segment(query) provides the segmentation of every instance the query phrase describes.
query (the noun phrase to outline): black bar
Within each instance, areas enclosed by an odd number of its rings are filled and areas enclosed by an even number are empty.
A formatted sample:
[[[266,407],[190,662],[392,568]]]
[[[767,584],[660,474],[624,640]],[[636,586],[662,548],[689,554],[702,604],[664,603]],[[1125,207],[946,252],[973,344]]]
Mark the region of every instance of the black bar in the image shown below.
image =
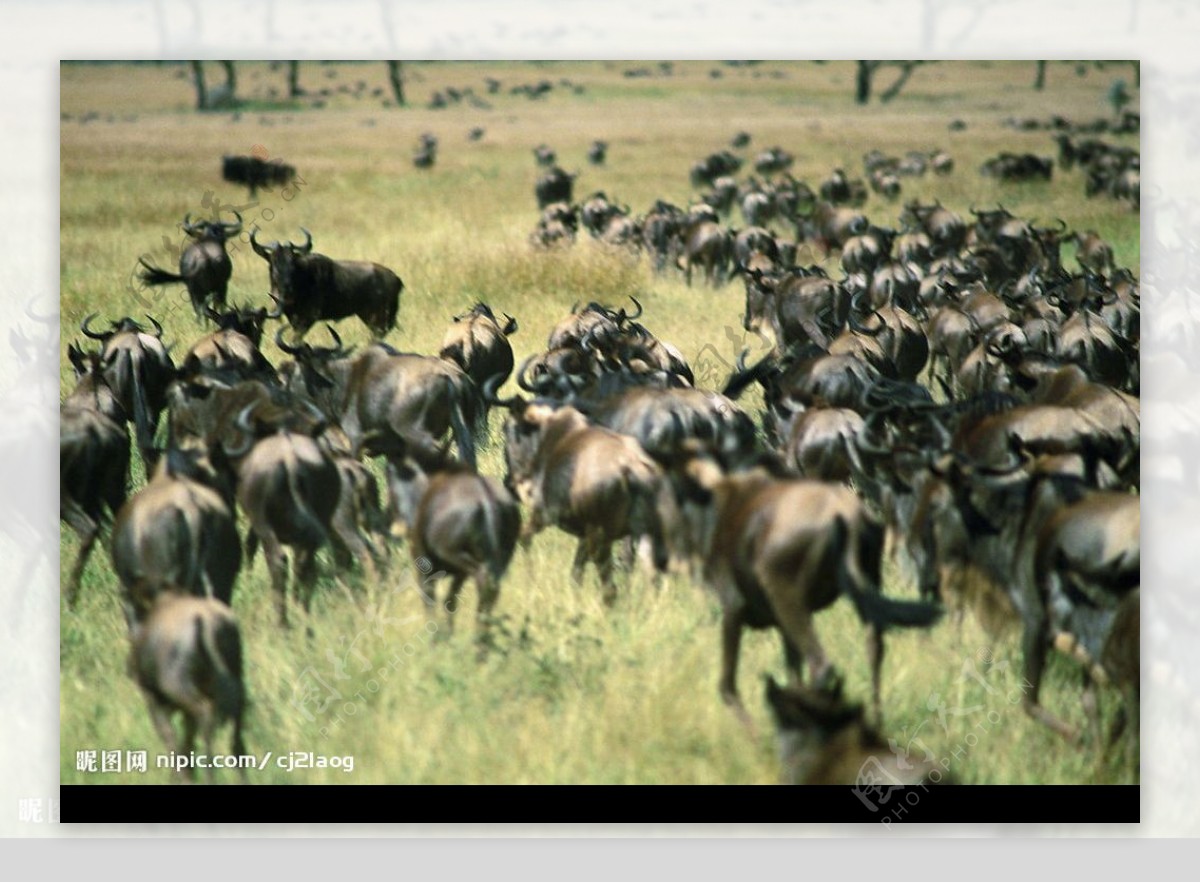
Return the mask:
[[[850,787],[662,786],[455,786],[347,785],[343,786],[231,785],[66,785],[61,788],[61,823],[91,823],[377,823],[381,822],[492,823],[668,822],[689,823],[886,823],[1136,823],[1140,821],[1140,786],[1133,785],[1051,786],[958,786],[894,788],[883,797],[879,791],[865,792]],[[605,801],[603,791],[621,788],[620,803]],[[612,817],[613,805],[621,806],[620,817]]]

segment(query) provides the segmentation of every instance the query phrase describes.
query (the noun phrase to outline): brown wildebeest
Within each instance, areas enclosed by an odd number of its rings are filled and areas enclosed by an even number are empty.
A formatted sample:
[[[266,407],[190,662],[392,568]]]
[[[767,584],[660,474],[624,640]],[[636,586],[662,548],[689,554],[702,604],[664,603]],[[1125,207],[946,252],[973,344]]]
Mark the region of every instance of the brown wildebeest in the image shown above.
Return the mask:
[[[243,655],[240,631],[232,611],[225,603],[213,598],[197,598],[174,586],[161,586],[146,594],[140,582],[133,590],[137,612],[131,635],[130,671],[147,700],[153,724],[169,750],[184,758],[191,755],[198,732],[209,757],[207,780],[213,783],[214,731],[228,720],[233,726],[230,754],[244,755],[246,751],[242,733],[246,694],[243,678]],[[183,715],[183,739],[178,740],[171,717],[177,711]],[[176,770],[184,779],[195,780],[195,769],[189,767],[186,772]],[[244,766],[237,767],[243,783],[247,778]]]

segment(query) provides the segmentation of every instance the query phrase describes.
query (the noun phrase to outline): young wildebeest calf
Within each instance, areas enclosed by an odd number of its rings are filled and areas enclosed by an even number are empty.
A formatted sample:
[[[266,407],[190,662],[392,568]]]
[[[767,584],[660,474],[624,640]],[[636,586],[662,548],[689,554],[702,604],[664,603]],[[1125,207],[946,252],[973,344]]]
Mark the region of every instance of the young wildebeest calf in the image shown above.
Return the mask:
[[[784,688],[767,676],[765,694],[776,726],[782,771],[781,784],[806,785],[867,785],[869,790],[880,787],[922,784],[927,781],[951,784],[935,764],[925,760],[899,756],[877,732],[865,722],[862,705],[847,703],[842,699],[840,685],[828,691],[797,687]],[[940,773],[935,780],[929,777],[936,769]]]
[[[496,479],[478,475],[467,467],[449,462],[431,475],[426,475],[412,459],[389,459],[387,473],[394,518],[404,520],[411,552],[420,569],[423,558],[430,576],[422,580],[422,598],[431,609],[436,600],[432,583],[439,574],[451,576],[452,583],[446,602],[448,630],[452,630],[459,595],[466,578],[474,579],[479,594],[477,612],[477,637],[481,658],[488,646],[489,615],[499,596],[499,583],[511,560],[521,525],[519,509],[513,496]]]
[[[175,587],[156,587],[146,592],[147,584],[142,582],[134,590],[137,619],[131,634],[130,672],[146,696],[154,726],[170,750],[185,755],[191,754],[198,730],[210,759],[213,755],[213,733],[225,720],[233,723],[231,754],[246,754],[242,734],[242,720],[246,699],[242,675],[242,644],[238,627],[230,607],[213,598],[196,598]],[[182,745],[177,739],[171,716],[176,711],[182,712],[184,720]],[[195,769],[189,769],[183,777],[194,780]],[[206,773],[210,784],[214,779],[211,765]],[[244,770],[238,769],[244,782],[246,778]]]

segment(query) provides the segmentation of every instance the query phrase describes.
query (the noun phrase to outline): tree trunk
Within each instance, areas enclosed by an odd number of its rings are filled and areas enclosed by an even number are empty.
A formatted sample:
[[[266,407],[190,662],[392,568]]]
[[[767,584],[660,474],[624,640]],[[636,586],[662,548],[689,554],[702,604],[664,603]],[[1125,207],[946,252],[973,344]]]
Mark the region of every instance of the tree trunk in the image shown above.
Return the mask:
[[[402,70],[402,63],[399,61],[387,61],[389,77],[395,100],[398,106],[402,107],[406,106],[404,91],[404,84]]]
[[[856,80],[856,90],[855,97],[856,103],[865,105],[869,102],[873,75],[879,62],[863,61],[857,61]]]
[[[207,106],[207,93],[204,72],[202,62],[198,61],[192,61],[191,64],[195,86],[197,94],[197,102],[196,106],[197,110],[204,110]]]
[[[225,70],[226,80],[225,85],[227,92],[227,100],[232,105],[236,100],[236,73],[233,61],[221,61],[220,63]]]
[[[1036,77],[1034,85],[1034,89],[1041,92],[1045,86],[1047,65],[1047,61],[1038,61],[1037,64]]]
[[[299,61],[290,61],[288,64],[288,94],[289,98],[294,99],[299,97],[303,94],[299,84]]]

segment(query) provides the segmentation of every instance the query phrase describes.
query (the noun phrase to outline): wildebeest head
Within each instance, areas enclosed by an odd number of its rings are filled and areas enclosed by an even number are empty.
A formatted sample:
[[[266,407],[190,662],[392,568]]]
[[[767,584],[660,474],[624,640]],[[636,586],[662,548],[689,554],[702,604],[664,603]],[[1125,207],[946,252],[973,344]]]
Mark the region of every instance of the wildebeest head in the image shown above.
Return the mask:
[[[234,211],[237,221],[233,223],[228,223],[202,220],[193,222],[189,211],[181,225],[183,232],[191,238],[198,241],[208,240],[223,243],[241,232],[243,223],[240,213]]]
[[[289,306],[293,306],[292,294],[295,290],[297,258],[312,253],[313,242],[311,234],[307,229],[301,228],[305,234],[306,240],[302,246],[289,242],[274,241],[266,245],[259,243],[256,238],[257,229],[252,230],[250,240],[252,247],[256,254],[268,261],[271,284],[270,297],[286,312]],[[276,313],[271,318],[278,318],[280,314]]]

